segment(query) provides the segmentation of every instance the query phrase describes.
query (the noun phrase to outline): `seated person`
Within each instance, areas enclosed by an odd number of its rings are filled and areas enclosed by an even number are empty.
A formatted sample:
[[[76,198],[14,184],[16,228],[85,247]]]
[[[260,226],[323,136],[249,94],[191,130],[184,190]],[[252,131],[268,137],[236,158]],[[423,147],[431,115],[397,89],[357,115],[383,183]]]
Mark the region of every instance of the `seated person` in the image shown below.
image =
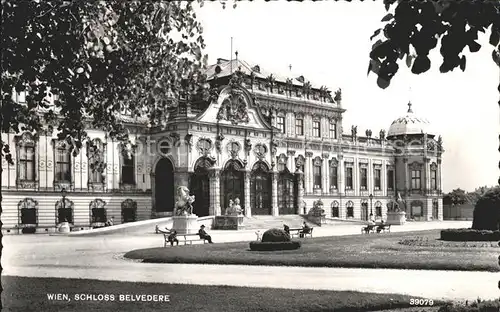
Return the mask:
[[[169,235],[168,238],[168,242],[170,242],[172,247],[174,244],[175,241],[178,247],[179,242],[177,238],[177,234],[176,230],[172,230]]]
[[[290,230],[289,225],[288,227],[285,223],[284,225],[284,231],[288,234],[290,234]]]
[[[200,230],[199,229],[198,234],[201,240],[202,239],[206,240],[210,243],[213,243],[212,240],[211,236],[207,234],[205,230],[204,231],[205,227],[204,225],[201,225]]]
[[[114,224],[114,217],[112,217],[106,221],[105,226],[113,226]]]
[[[381,222],[379,226],[377,228],[377,233],[380,233],[383,229],[384,231],[385,225],[385,224],[384,220],[381,220]]]
[[[306,235],[304,234],[309,234],[311,232],[311,228],[308,226],[306,222],[304,222],[303,225],[302,229],[299,234],[299,237],[303,238]]]

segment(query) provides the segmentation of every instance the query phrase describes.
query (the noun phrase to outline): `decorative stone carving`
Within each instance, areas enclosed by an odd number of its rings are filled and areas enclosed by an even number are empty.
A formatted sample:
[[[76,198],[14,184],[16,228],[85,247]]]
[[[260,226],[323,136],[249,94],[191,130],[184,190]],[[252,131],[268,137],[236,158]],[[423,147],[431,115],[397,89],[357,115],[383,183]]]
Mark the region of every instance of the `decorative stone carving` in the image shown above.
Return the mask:
[[[337,167],[338,165],[338,160],[336,158],[332,158],[329,162],[329,166],[332,167]]]
[[[381,129],[383,130],[380,130],[379,135],[379,139],[384,140],[385,140],[385,130]]]
[[[234,92],[234,88],[231,93],[223,102],[221,106],[217,115],[217,120],[225,120],[229,121],[233,124],[244,123],[248,123],[249,119],[247,106],[244,97],[241,93]]]
[[[272,155],[275,155],[277,153],[278,141],[277,139],[273,139],[271,143],[271,151]]]
[[[195,200],[195,196],[193,195],[189,195],[190,192],[188,188],[184,186],[179,186],[177,189],[175,208],[175,215],[178,216],[190,216],[192,215],[192,211],[193,209],[192,204]]]
[[[437,165],[434,161],[432,164],[431,162],[430,169],[433,170],[437,170]]]
[[[281,154],[275,158],[277,158],[277,163],[283,165],[285,165],[286,166],[288,158],[286,155],[282,153],[283,154]]]
[[[170,137],[172,141],[172,145],[173,147],[177,147],[180,140],[180,135],[176,132],[172,132],[171,134],[170,132]]]
[[[200,138],[197,143],[196,146],[197,149],[201,155],[205,155],[205,156],[209,154],[211,149],[213,148],[212,140],[208,138]]]
[[[325,159],[328,159],[329,157],[329,153],[322,153],[322,157]]]
[[[335,103],[339,104],[340,106],[342,99],[342,95],[341,88],[338,89],[338,90],[334,92],[334,99]]]
[[[247,138],[246,140],[245,138],[245,148],[244,146],[246,153],[247,151],[247,155],[249,155],[249,154],[252,149],[252,147],[251,140]]]
[[[296,169],[300,169],[304,166],[305,162],[305,160],[304,156],[300,155],[299,156],[295,158]]]
[[[227,150],[230,155],[233,159],[238,157],[239,152],[241,149],[241,147],[239,143],[234,141],[232,141],[227,144]]]
[[[256,157],[260,160],[262,160],[265,156],[267,152],[267,149],[265,145],[260,143],[258,145],[257,143],[255,147],[254,148],[254,153]]]
[[[416,162],[412,162],[409,166],[411,170],[420,170],[422,168],[422,164]]]
[[[193,135],[188,133],[188,134],[185,135],[184,140],[185,143],[188,148],[189,152],[190,151],[192,150],[192,146],[193,144],[192,139]]]
[[[295,150],[287,150],[287,155],[290,156],[294,156],[296,152]]]
[[[223,134],[221,133],[217,135],[215,143],[215,147],[217,152],[220,153],[222,152],[222,150],[221,146],[222,142],[225,138]]]
[[[314,158],[313,163],[314,166],[321,166],[322,164],[322,159],[318,156]]]
[[[357,126],[352,126],[351,129],[351,133],[353,143],[355,140],[356,142],[357,134]]]
[[[305,156],[308,157],[312,157],[313,156],[313,152],[305,152]]]
[[[438,151],[442,151],[443,149],[443,143],[442,138],[443,137],[439,136],[437,142],[437,149]]]

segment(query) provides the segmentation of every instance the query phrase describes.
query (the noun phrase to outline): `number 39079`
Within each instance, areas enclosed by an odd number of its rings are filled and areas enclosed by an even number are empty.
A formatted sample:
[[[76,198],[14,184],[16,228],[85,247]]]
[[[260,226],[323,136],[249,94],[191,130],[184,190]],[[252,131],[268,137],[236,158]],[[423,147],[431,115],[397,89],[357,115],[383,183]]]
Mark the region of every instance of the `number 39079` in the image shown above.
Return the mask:
[[[411,298],[410,301],[410,305],[421,306],[433,306],[434,303],[432,299],[421,299]]]

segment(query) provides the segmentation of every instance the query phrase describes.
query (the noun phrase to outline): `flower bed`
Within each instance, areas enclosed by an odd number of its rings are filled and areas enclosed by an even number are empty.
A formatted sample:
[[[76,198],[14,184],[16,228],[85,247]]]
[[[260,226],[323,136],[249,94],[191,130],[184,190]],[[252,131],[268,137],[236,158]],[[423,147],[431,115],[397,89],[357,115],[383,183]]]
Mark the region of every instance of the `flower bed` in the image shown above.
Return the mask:
[[[293,250],[297,249],[301,247],[301,242],[297,241],[290,241],[288,242],[250,242],[250,249],[253,251],[267,251],[288,250]]]
[[[441,240],[452,241],[496,241],[500,240],[500,231],[479,230],[471,229],[447,229],[441,231],[441,237],[440,235]]]

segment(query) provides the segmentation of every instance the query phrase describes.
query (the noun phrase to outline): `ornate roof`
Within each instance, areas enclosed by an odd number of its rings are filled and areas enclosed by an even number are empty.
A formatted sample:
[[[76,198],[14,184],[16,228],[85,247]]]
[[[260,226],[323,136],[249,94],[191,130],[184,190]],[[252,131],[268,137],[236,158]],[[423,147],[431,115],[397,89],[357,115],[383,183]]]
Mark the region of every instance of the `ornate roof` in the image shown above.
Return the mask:
[[[393,121],[389,129],[387,136],[389,137],[401,135],[418,134],[429,133],[430,127],[430,122],[425,118],[415,115],[411,107],[412,103],[408,103],[408,110],[406,115],[398,118]]]

